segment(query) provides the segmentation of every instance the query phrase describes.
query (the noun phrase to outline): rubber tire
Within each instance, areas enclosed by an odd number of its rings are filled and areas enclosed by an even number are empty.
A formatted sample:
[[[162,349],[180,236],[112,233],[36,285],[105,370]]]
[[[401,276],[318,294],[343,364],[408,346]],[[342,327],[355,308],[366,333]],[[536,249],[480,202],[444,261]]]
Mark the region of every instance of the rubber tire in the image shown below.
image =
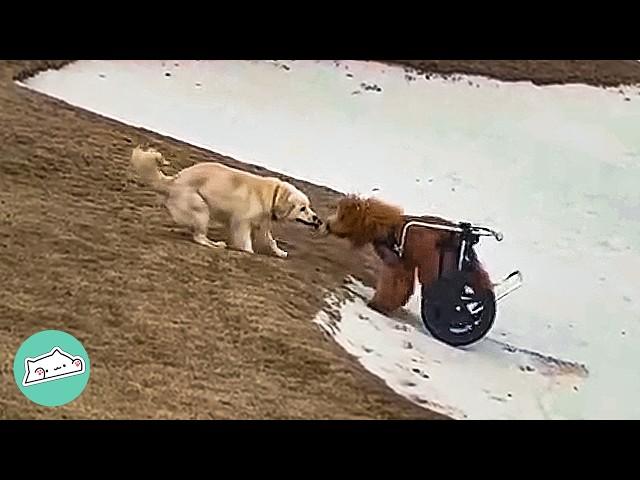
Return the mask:
[[[460,297],[464,295],[464,286],[470,284],[470,272],[457,271],[444,275],[427,290],[423,285],[422,294],[422,303],[421,316],[426,329],[437,339],[451,346],[458,347],[467,346],[477,342],[487,335],[494,323],[496,312],[495,294],[490,290],[472,293],[473,302],[482,302],[484,308],[479,317],[474,318],[467,309]],[[461,333],[451,331],[452,324],[457,321],[468,325],[472,323],[480,321],[479,325],[473,325],[470,331]],[[455,309],[462,306],[461,311]]]

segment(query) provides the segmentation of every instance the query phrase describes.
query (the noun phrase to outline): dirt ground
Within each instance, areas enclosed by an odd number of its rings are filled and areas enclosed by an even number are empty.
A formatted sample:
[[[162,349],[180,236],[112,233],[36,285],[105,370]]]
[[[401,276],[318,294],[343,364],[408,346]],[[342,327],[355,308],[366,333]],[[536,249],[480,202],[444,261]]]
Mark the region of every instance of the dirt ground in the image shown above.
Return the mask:
[[[127,126],[16,86],[13,81],[65,62],[1,61],[0,66],[0,328],[0,418],[181,418],[250,419],[287,418],[326,419],[443,418],[396,395],[330,340],[311,322],[329,291],[340,291],[345,277],[351,273],[371,285],[377,261],[370,251],[354,252],[338,239],[320,239],[303,226],[284,226],[275,233],[291,257],[285,260],[224,250],[212,250],[194,244],[185,230],[174,226],[154,195],[131,176],[127,163],[132,146],[141,143],[160,149],[171,162],[167,174],[198,161],[217,161],[262,174],[269,172],[147,131]],[[13,356],[23,340],[42,329],[62,329],[79,338],[91,359],[91,377],[83,394],[72,403],[52,410],[30,403],[17,389],[12,374]],[[509,65],[493,62],[468,62],[469,73],[486,73],[501,78],[528,74],[537,81],[564,78],[569,81],[640,83],[640,69],[624,62],[600,62],[596,70],[566,60],[562,66],[509,61]],[[326,188],[288,179],[308,193],[319,213],[324,216],[340,194]],[[440,73],[464,72],[464,62],[411,61],[414,67]],[[212,237],[224,235],[212,228]]]
[[[397,63],[407,67],[414,68],[426,74],[436,73],[445,75],[462,74],[470,74],[487,76],[506,81],[530,81],[536,85],[578,83],[607,87],[613,87],[624,85],[640,83],[640,62],[633,60],[476,60],[397,60],[389,63]]]

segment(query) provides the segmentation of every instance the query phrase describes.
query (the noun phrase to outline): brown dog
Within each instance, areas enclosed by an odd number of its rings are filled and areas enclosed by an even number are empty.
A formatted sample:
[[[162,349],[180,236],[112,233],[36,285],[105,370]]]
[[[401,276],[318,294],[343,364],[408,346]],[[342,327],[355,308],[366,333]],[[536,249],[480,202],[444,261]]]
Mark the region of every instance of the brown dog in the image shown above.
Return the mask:
[[[414,217],[405,216],[400,208],[388,204],[376,198],[362,198],[351,195],[340,200],[335,214],[331,215],[322,228],[322,232],[350,240],[355,248],[371,244],[383,263],[378,279],[375,294],[368,306],[384,314],[389,314],[407,303],[414,291],[416,270],[417,268],[419,281],[428,288],[438,279],[440,267],[440,256],[443,255],[443,270],[455,269],[456,253],[459,244],[458,236],[453,232],[416,227],[410,228],[407,234],[402,258],[394,251],[394,246],[398,245],[404,224],[411,220],[421,220],[426,222],[452,226],[457,225],[442,218],[430,216]],[[473,263],[473,286],[477,289],[491,289],[492,285],[488,275],[475,257]]]

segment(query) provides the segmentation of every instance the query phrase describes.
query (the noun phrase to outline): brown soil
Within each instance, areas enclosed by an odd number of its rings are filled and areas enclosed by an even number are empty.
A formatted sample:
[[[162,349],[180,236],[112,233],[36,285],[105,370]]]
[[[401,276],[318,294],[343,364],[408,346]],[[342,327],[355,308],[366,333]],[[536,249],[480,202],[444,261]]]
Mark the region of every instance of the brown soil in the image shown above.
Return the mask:
[[[45,68],[58,68],[66,62],[36,61],[1,61],[0,66],[0,358],[0,418],[444,418],[415,405],[392,392],[322,333],[310,320],[325,306],[323,298],[330,292],[340,292],[345,276],[352,274],[371,284],[376,262],[370,252],[353,252],[340,240],[318,238],[302,226],[284,226],[275,233],[291,257],[285,260],[224,250],[212,250],[194,244],[185,230],[175,227],[153,194],[133,180],[127,165],[131,147],[139,143],[159,148],[171,161],[170,173],[198,161],[216,161],[262,174],[269,172],[141,129],[133,128],[16,86],[14,82]],[[42,329],[62,329],[74,335],[83,343],[91,358],[91,378],[83,395],[68,405],[54,409],[40,407],[28,401],[15,386],[12,370],[13,357],[22,340]],[[289,179],[308,193],[320,214],[325,215],[339,194],[329,189]],[[630,79],[627,62],[613,62],[601,78]],[[418,66],[446,73],[447,68],[459,71],[465,66],[421,61]],[[493,76],[505,75],[498,62],[486,62],[484,69]],[[558,69],[547,66],[547,74],[531,73],[532,79],[551,78]],[[477,62],[468,62],[470,73],[481,73]],[[513,71],[531,72],[529,61]],[[213,228],[212,238],[224,235]]]
[[[461,74],[469,74],[480,75],[507,81],[530,81],[538,85],[551,84],[582,83],[595,86],[612,87],[627,85],[640,84],[640,62],[633,60],[395,60],[388,63],[398,63],[410,68],[414,68],[425,74],[440,74],[444,75]]]

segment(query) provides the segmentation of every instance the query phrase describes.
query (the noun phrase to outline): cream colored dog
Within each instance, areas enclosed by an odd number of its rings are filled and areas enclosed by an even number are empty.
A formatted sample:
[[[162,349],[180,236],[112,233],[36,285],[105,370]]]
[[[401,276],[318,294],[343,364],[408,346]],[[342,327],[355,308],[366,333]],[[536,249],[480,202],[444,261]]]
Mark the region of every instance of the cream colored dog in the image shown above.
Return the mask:
[[[221,248],[226,247],[226,242],[209,240],[207,232],[210,219],[216,220],[228,226],[230,230],[231,248],[253,253],[253,243],[279,257],[284,258],[289,254],[279,248],[271,233],[272,222],[282,220],[292,220],[317,228],[323,223],[310,207],[310,202],[306,195],[292,185],[273,177],[263,177],[211,162],[203,162],[184,169],[172,177],[160,172],[159,164],[168,165],[161,153],[152,149],[144,150],[137,146],[132,152],[131,163],[142,179],[155,190],[164,195],[164,203],[176,223],[193,229],[193,240],[202,245]]]

